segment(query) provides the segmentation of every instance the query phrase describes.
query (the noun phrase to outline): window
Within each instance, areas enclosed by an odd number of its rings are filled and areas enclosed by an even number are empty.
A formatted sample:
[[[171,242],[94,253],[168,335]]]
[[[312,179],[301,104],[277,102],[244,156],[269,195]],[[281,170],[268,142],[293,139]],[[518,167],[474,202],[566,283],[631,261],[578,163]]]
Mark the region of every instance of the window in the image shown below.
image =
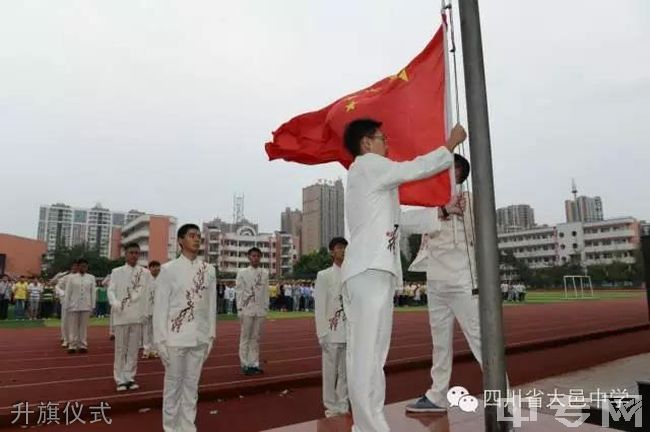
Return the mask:
[[[75,211],[74,214],[74,222],[79,223],[86,223],[87,219],[87,212],[85,211]]]
[[[123,226],[125,223],[125,214],[115,213],[112,216],[112,224],[114,225]]]

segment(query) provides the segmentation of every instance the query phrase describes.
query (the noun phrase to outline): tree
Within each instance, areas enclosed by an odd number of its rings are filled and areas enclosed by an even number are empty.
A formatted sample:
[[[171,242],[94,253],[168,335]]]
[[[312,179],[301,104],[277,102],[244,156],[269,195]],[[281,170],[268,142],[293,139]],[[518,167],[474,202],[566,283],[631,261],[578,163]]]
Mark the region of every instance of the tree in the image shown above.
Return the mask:
[[[635,263],[633,266],[634,278],[634,282],[638,284],[642,283],[645,279],[645,273],[646,269],[645,268],[644,257],[642,252],[640,248],[634,252]]]
[[[315,279],[318,272],[332,266],[332,261],[331,256],[326,248],[321,248],[319,251],[301,256],[294,266],[293,271],[292,278],[299,279]]]
[[[55,249],[53,259],[49,264],[45,273],[46,277],[50,278],[60,272],[68,271],[75,260],[83,257],[88,260],[88,272],[97,277],[106,277],[114,268],[124,264],[125,260],[121,258],[117,260],[113,260],[100,256],[99,251],[95,248],[88,248],[82,244],[76,245],[71,248],[60,246]]]
[[[413,255],[411,260],[408,260],[404,253],[401,253],[400,257],[401,261],[403,275],[403,279],[408,282],[422,282],[426,281],[426,272],[414,272],[408,271],[408,269],[415,258],[416,258],[417,254]]]
[[[421,243],[422,238],[422,234],[413,234],[408,237],[408,248],[411,262],[415,259],[419,251]]]
[[[533,273],[526,262],[515,257],[514,253],[510,250],[500,254],[500,263],[507,268],[513,269],[517,276],[520,281],[526,285],[531,286],[535,286],[535,282]]]

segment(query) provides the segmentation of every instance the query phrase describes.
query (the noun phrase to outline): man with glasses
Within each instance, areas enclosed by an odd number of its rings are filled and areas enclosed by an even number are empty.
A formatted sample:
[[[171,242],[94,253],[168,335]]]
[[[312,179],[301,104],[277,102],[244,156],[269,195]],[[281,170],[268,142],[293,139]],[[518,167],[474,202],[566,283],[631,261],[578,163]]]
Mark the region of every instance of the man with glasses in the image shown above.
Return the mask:
[[[381,129],[382,123],[371,119],[359,119],[347,124],[344,135],[345,146],[355,159],[349,169],[346,193],[346,211],[350,234],[350,240],[342,270],[344,306],[348,326],[347,355],[347,376],[354,421],[353,432],[382,432],[390,431],[383,412],[385,393],[385,377],[383,371],[390,343],[394,292],[402,277],[399,247],[400,208],[398,190],[400,184],[430,177],[447,169],[452,165],[452,150],[466,138],[466,133],[460,125],[454,127],[446,144],[442,147],[410,161],[396,162],[387,158],[387,139]]]

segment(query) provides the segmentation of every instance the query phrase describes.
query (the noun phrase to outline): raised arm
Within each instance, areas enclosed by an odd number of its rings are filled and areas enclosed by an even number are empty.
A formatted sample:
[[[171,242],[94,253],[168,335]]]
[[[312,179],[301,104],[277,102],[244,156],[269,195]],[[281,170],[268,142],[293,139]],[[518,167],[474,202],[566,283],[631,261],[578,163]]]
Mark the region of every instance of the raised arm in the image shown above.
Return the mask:
[[[422,234],[440,231],[441,226],[437,208],[425,208],[423,209],[416,209],[402,212],[400,216],[400,229],[403,236],[408,236],[414,234]]]

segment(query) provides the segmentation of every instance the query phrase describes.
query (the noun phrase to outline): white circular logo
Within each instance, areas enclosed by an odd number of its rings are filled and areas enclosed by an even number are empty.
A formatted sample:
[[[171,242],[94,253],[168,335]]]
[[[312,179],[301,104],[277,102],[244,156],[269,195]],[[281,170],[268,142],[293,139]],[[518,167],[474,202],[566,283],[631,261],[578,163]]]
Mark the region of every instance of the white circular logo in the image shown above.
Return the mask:
[[[447,399],[451,407],[459,406],[459,402],[462,397],[469,394],[468,390],[461,386],[455,386],[450,389],[447,394]]]
[[[478,399],[471,395],[467,395],[462,397],[459,401],[458,405],[461,410],[466,413],[471,412],[476,412],[479,405]]]

